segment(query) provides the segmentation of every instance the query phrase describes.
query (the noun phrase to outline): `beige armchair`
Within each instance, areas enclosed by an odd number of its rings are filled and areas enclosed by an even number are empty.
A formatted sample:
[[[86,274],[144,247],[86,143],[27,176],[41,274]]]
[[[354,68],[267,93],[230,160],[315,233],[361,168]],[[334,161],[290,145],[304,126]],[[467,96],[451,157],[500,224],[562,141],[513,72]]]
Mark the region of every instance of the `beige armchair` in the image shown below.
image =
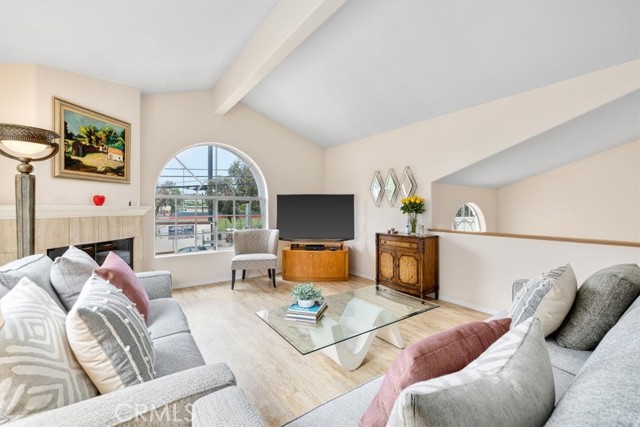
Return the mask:
[[[253,269],[266,269],[269,277],[272,281],[274,289],[276,285],[275,271],[277,266],[277,252],[279,236],[279,230],[273,229],[261,229],[259,230],[238,230],[234,231],[233,236],[235,255],[232,259],[231,265],[232,275],[232,280],[231,289],[234,289],[235,282],[236,270],[242,270],[242,279],[245,279],[246,270]]]

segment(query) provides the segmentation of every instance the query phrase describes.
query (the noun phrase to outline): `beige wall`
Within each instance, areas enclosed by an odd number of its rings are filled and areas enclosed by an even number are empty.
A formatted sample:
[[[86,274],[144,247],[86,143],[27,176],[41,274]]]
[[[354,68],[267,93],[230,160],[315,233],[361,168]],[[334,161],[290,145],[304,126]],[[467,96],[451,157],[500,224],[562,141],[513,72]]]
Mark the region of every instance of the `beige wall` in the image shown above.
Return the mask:
[[[432,228],[438,228],[451,229],[454,217],[458,210],[466,203],[471,202],[477,205],[481,210],[485,220],[486,229],[482,230],[493,232],[498,231],[498,193],[497,189],[464,186],[436,183],[432,183],[431,188],[431,195],[434,208],[432,212]]]
[[[432,197],[430,184],[439,178],[528,139],[631,92],[640,86],[637,76],[640,71],[640,60],[629,63],[478,106],[328,149],[325,154],[325,192],[353,192],[356,196],[356,240],[352,243],[351,272],[360,276],[370,278],[375,277],[375,234],[391,227],[403,229],[405,219],[397,206],[392,208],[383,202],[380,208],[375,207],[368,190],[374,171],[392,168],[399,172],[406,166],[410,166],[418,184],[417,194],[427,198],[428,213],[422,215],[419,221],[431,226]],[[476,249],[470,247],[467,254],[467,240],[452,239],[451,234],[442,234],[441,246],[455,245],[457,250],[444,252],[441,256],[442,296],[465,302],[470,305],[490,307],[487,302],[479,297],[483,289],[494,286],[487,277],[499,275],[500,264],[509,260],[500,254],[483,269],[492,272],[473,282],[479,293],[470,292],[466,295],[450,291],[449,282],[467,279],[459,267],[469,261],[474,267],[478,265],[473,258]],[[488,240],[484,242],[487,253],[492,253],[492,241]],[[542,245],[535,244],[536,250],[544,250]],[[589,245],[586,250],[594,249]]]
[[[139,202],[140,168],[140,90],[135,88],[47,67],[35,65],[13,65],[2,64],[0,68],[0,122],[20,124],[39,127],[53,130],[53,96],[119,119],[131,124],[131,164],[130,184],[120,184],[52,177],[52,161],[35,162],[34,167],[37,180],[36,201],[37,205],[71,205],[78,206],[91,205],[93,194],[103,194],[107,197],[105,205],[116,205],[127,206],[130,201],[136,206]],[[0,205],[11,205],[15,204],[14,187],[14,178],[17,162],[0,156]]]
[[[268,193],[268,218],[270,227],[276,227],[276,194],[323,192],[323,179],[324,163],[322,149],[240,103],[224,116],[214,115],[211,91],[142,96],[142,144],[144,155],[141,161],[141,167],[144,172],[141,182],[141,200],[144,205],[154,205],[155,182],[166,162],[183,149],[192,145],[211,142],[224,144],[242,152],[256,163],[264,175]],[[191,255],[178,255],[155,257],[153,253],[153,217],[146,215],[144,225],[145,247],[143,265],[145,269],[165,269],[171,271],[177,286],[208,283],[230,279],[230,261],[233,251],[209,252]]]
[[[213,142],[225,144],[243,152],[258,165],[265,177],[269,199],[269,225],[275,227],[275,197],[277,193],[323,192],[324,161],[321,149],[274,122],[240,104],[223,117],[217,116],[212,111],[211,92],[198,92],[145,96],[142,102],[139,89],[37,65],[1,65],[0,70],[0,122],[23,124],[53,129],[52,110],[53,96],[131,123],[132,133],[131,183],[128,185],[52,177],[52,162],[35,163],[35,174],[37,178],[37,206],[89,206],[93,194],[99,193],[107,195],[106,205],[127,206],[130,200],[133,205],[153,206],[156,180],[164,164],[179,151],[194,144]],[[155,258],[153,254],[153,214],[146,214],[142,220],[143,236],[142,261],[137,270],[166,269],[172,272],[176,286],[216,282],[230,279],[229,265],[232,252],[225,252]],[[14,179],[16,162],[0,156],[0,205],[14,205]],[[141,114],[145,124],[141,129]],[[2,220],[9,224],[12,220]]]
[[[498,215],[500,232],[591,238],[630,241],[640,241],[640,140],[598,154],[502,188],[498,189]]]
[[[440,237],[440,298],[491,313],[508,309],[511,301],[511,286],[514,279],[529,278],[560,265],[570,263],[575,272],[579,285],[590,275],[600,269],[612,265],[623,263],[640,263],[640,248],[548,241],[486,236],[460,233],[438,233]]]

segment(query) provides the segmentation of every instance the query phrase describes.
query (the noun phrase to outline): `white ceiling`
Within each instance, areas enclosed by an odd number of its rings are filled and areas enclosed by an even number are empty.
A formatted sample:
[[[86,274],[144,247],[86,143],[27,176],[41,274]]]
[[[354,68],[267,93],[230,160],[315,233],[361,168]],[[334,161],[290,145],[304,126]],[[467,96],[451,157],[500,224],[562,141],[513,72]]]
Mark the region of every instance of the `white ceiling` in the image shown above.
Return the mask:
[[[145,93],[191,91],[211,89],[226,69],[274,7],[276,0],[243,1],[174,0],[0,0],[0,63],[36,63],[140,88]]]
[[[435,182],[449,184],[493,188],[499,188],[614,147],[640,139],[640,90],[630,94],[557,127],[442,178]]]
[[[348,0],[242,99],[244,103],[323,147],[333,146],[640,58],[640,0],[473,1],[465,0]],[[0,62],[5,63],[36,63],[138,87],[144,94],[212,89],[262,23],[276,7],[276,0],[0,0]],[[619,114],[631,121],[626,137],[638,139],[640,134],[632,109],[638,107],[637,96],[610,108],[627,109]],[[571,157],[580,158],[592,152],[594,144],[570,144]],[[577,136],[590,121],[577,119],[567,124],[566,137]],[[529,145],[553,137],[557,130],[528,141]]]

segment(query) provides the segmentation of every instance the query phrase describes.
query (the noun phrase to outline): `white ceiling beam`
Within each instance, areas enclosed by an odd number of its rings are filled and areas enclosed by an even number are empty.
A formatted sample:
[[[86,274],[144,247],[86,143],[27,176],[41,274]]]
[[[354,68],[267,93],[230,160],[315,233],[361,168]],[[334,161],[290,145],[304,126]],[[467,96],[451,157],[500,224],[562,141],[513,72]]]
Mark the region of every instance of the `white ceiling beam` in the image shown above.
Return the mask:
[[[234,61],[227,69],[214,87],[213,94],[215,113],[219,115],[224,115],[249,92],[327,19],[344,4],[347,0],[280,0],[276,5],[271,13],[254,34]]]

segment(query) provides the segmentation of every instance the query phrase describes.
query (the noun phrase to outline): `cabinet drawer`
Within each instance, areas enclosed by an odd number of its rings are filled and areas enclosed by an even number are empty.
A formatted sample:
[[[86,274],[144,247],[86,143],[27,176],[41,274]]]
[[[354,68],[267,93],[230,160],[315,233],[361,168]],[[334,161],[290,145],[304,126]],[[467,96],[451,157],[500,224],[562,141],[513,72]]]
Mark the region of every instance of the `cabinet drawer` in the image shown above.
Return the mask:
[[[400,240],[392,238],[380,238],[380,245],[396,248],[417,249],[418,247],[418,241],[408,241]]]

